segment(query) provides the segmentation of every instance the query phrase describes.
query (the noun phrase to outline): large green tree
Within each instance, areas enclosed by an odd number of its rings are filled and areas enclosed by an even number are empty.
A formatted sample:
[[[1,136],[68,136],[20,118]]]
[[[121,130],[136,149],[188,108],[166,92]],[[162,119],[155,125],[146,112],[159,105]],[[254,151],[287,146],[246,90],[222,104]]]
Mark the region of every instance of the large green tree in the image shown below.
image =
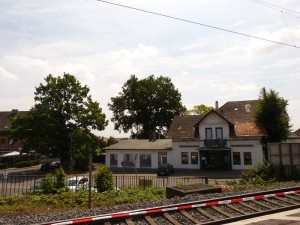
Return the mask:
[[[279,93],[272,90],[267,91],[263,87],[260,93],[259,100],[255,112],[255,117],[258,122],[266,129],[268,136],[266,142],[278,142],[286,139],[290,131],[291,127],[289,123],[289,117],[287,113],[288,100],[286,100],[279,96]]]
[[[181,95],[172,83],[170,78],[161,76],[155,77],[152,75],[144,79],[139,79],[133,74],[128,81],[125,82],[119,95],[111,98],[111,103],[107,104],[113,113],[112,122],[114,122],[114,128],[117,130],[126,132],[131,131],[131,136],[139,138],[148,138],[149,131],[154,131],[159,135],[165,135],[166,128],[168,129],[174,116],[181,114],[185,111],[185,107],[181,104]]]
[[[98,143],[97,138],[90,132],[93,130],[103,130],[107,124],[107,122],[98,102],[92,100],[91,95],[89,95],[89,89],[86,85],[82,86],[73,75],[65,74],[61,77],[55,77],[50,74],[45,79],[45,84],[40,84],[35,91],[35,104],[26,115],[17,117],[11,121],[11,126],[9,132],[12,137],[23,140],[24,150],[34,150],[39,153],[55,157],[59,157],[64,167],[69,168],[70,158],[74,158],[88,155],[86,151],[95,150]]]
[[[199,104],[201,105],[197,105],[193,106],[193,108],[189,110],[186,110],[184,113],[184,115],[202,115],[207,113],[213,109],[214,109],[213,107],[204,105],[205,104]]]

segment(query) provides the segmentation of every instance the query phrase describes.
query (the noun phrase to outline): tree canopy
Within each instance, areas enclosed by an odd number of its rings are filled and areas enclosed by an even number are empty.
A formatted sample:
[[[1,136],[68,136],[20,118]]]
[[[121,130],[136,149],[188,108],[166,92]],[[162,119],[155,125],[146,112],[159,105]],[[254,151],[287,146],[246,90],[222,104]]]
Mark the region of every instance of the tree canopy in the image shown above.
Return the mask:
[[[152,75],[144,79],[139,79],[134,75],[133,75],[125,82],[119,95],[111,98],[111,102],[108,105],[113,114],[111,121],[114,122],[114,128],[117,130],[126,132],[131,131],[131,136],[139,138],[148,138],[149,131],[154,131],[158,134],[163,136],[170,125],[174,115],[178,115],[183,113],[185,109],[181,102],[181,95],[171,82],[170,78],[161,76],[157,77],[157,78]]]
[[[258,104],[255,111],[255,117],[258,122],[263,125],[266,130],[268,135],[267,142],[278,142],[286,139],[290,131],[291,126],[289,124],[289,118],[286,107],[288,106],[288,101],[279,96],[279,93],[271,89],[270,91],[266,91],[265,88],[262,88],[259,98]]]
[[[201,105],[197,105],[193,106],[193,109],[187,110],[184,112],[184,115],[202,115],[207,113],[213,109],[214,109],[213,107],[204,105],[205,104],[199,104]]]
[[[105,115],[100,107],[98,102],[93,101],[89,93],[89,88],[80,84],[73,75],[65,74],[61,77],[55,77],[50,74],[45,79],[46,84],[40,84],[35,91],[35,104],[26,115],[17,117],[11,121],[11,126],[9,132],[12,138],[23,140],[24,151],[31,149],[43,154],[61,158],[63,166],[69,166],[70,158],[86,154],[87,149],[95,149],[98,144],[97,138],[91,132],[91,130],[103,130],[108,123],[105,119]]]

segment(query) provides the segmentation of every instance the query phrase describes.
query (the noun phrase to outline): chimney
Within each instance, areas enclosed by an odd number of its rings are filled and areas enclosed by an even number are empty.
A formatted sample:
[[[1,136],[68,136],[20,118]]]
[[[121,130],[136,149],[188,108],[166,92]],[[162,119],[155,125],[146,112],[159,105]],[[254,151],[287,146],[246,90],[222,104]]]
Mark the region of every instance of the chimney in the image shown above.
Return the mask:
[[[216,101],[215,104],[215,110],[218,110],[219,106],[218,105],[218,101]]]
[[[12,109],[11,114],[10,116],[14,116],[18,113],[18,109]]]
[[[153,131],[151,130],[149,130],[149,142],[152,141],[153,137]]]
[[[153,141],[153,143],[156,139],[156,131],[154,129],[153,133],[153,137],[152,135]]]

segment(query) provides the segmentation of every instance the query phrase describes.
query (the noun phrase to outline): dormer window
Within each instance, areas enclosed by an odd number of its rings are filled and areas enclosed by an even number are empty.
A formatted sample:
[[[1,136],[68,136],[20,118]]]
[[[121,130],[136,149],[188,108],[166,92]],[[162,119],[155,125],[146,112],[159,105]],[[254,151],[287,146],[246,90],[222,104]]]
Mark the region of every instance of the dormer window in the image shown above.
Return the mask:
[[[250,104],[246,104],[245,107],[245,111],[248,113],[252,112],[251,111],[251,105]]]

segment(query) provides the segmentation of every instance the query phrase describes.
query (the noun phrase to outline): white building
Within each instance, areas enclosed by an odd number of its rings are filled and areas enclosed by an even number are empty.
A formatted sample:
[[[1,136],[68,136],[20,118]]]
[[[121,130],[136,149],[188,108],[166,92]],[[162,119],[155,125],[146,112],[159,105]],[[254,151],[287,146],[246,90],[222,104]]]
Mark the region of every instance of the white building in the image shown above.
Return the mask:
[[[261,142],[261,138],[266,135],[265,130],[258,125],[254,119],[253,112],[257,104],[257,100],[251,100],[247,101],[236,101],[228,102],[221,107],[211,111],[205,115],[175,116],[168,132],[168,139],[148,140],[124,140],[116,144],[106,148],[106,165],[111,168],[116,168],[131,167],[141,169],[141,168],[156,169],[160,163],[169,163],[173,165],[175,169],[190,169],[209,170],[213,169],[222,170],[242,170],[248,168],[257,162],[262,162],[264,157]]]

